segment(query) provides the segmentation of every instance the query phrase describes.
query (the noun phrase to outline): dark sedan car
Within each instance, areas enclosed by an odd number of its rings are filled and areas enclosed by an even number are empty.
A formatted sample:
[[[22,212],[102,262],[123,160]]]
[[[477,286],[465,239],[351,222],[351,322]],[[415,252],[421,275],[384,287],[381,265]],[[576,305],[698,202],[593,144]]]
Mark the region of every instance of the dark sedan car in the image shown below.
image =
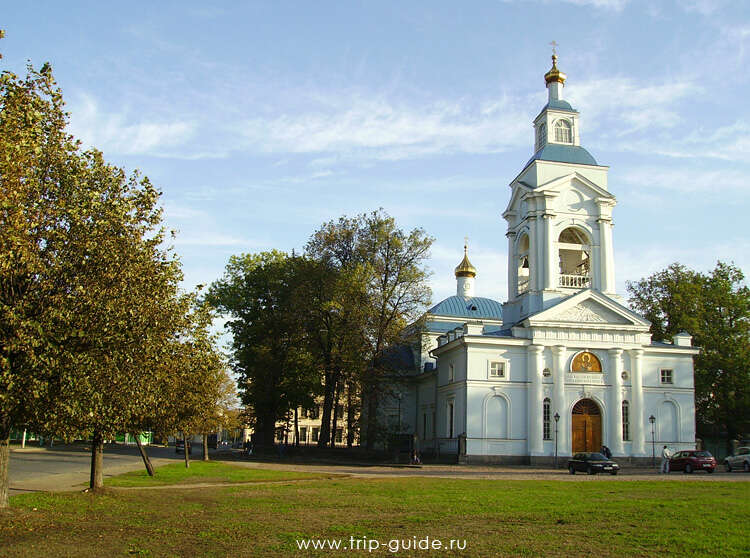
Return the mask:
[[[683,450],[675,453],[669,460],[669,471],[682,471],[688,474],[698,470],[704,470],[708,473],[713,473],[716,467],[717,463],[715,459],[708,451],[698,450]]]
[[[585,472],[591,475],[602,472],[608,473],[614,475],[618,473],[619,469],[619,465],[602,454],[593,452],[584,452],[582,453],[576,453],[568,462],[568,469],[570,474],[574,474],[578,471]]]

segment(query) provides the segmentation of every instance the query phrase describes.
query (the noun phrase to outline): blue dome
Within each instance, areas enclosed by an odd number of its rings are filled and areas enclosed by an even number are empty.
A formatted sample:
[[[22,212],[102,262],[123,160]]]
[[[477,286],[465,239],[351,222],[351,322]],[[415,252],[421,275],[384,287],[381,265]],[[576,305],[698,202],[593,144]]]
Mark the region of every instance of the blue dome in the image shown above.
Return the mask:
[[[536,152],[532,158],[527,162],[526,167],[535,160],[540,160],[589,165],[597,166],[597,162],[589,152],[583,148],[579,146],[555,144],[546,144],[543,148]]]
[[[460,317],[465,318],[477,318],[502,319],[502,307],[501,303],[491,299],[479,297],[470,297],[452,296],[442,301],[430,309],[428,313],[435,315]]]

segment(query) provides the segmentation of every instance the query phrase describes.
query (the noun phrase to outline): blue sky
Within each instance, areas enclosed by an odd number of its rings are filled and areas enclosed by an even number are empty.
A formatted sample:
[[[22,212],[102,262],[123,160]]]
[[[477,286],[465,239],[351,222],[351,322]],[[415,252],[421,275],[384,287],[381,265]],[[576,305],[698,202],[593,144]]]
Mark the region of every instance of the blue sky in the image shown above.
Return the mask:
[[[500,216],[510,198],[508,185],[533,153],[532,120],[547,100],[543,76],[550,66],[550,40],[559,42],[560,68],[568,74],[564,95],[581,113],[581,142],[601,164],[610,165],[609,189],[617,196],[614,235],[618,291],[623,295],[625,280],[636,280],[677,261],[699,270],[710,270],[718,259],[734,262],[750,274],[749,206],[750,130],[750,2],[589,0],[340,2],[244,2],[215,4],[191,2],[16,2],[2,11],[1,68],[22,72],[26,61],[51,63],[71,113],[71,131],[86,144],[101,148],[108,160],[129,170],[138,168],[162,189],[167,225],[178,230],[176,248],[183,262],[187,288],[219,278],[230,255],[272,249],[301,250],[311,233],[325,221],[383,207],[405,228],[422,227],[436,239],[430,262],[434,302],[456,292],[452,269],[461,259],[463,236],[469,236],[471,260],[478,267],[477,294],[505,300],[507,291],[505,223]]]

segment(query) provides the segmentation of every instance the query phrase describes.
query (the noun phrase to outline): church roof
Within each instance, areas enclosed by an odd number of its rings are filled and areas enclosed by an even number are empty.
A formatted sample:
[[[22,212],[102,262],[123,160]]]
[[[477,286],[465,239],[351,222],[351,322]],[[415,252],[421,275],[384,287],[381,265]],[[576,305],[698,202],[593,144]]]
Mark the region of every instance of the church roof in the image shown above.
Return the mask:
[[[465,318],[477,318],[502,319],[502,307],[501,303],[491,299],[480,297],[472,297],[452,296],[442,301],[430,309],[428,313],[435,315],[460,317]]]
[[[559,99],[549,101],[543,108],[541,112],[548,109],[561,110],[572,112],[578,112],[577,110],[573,109],[571,105],[567,101]]]
[[[543,148],[536,152],[532,158],[524,165],[527,166],[535,160],[553,161],[558,162],[598,166],[597,162],[591,154],[585,149],[579,146],[558,144],[550,144],[545,145]]]

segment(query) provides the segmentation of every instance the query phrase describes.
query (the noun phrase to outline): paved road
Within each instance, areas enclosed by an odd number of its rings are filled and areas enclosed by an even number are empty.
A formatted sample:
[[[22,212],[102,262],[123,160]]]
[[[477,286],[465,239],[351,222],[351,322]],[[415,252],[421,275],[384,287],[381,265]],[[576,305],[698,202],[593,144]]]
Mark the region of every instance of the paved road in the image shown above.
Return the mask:
[[[642,480],[696,481],[750,481],[750,473],[724,473],[721,467],[713,474],[698,473],[690,475],[675,473],[660,476],[655,470],[639,468],[625,468],[617,476],[605,475],[590,476],[583,474],[569,475],[567,471],[521,466],[426,465],[421,467],[346,464],[334,465],[285,461],[259,461],[252,460],[232,460],[232,464],[255,468],[331,473],[357,477],[398,477],[417,476],[439,478],[453,478],[521,480],[619,480],[623,481]],[[89,477],[90,455],[83,446],[65,446],[51,449],[32,447],[11,450],[10,477],[11,495],[31,491],[54,491],[81,490],[87,486]],[[106,445],[104,456],[104,477],[144,468],[136,446]],[[175,455],[174,448],[152,447],[148,448],[154,467],[184,459],[182,455]],[[198,458],[201,452],[195,447],[193,457]]]
[[[83,489],[88,483],[90,471],[90,453],[85,446],[57,446],[51,449],[32,446],[11,449],[9,481],[11,495],[32,491],[59,491]],[[104,478],[144,467],[136,446],[128,446],[117,444],[106,444],[104,452]],[[181,455],[176,455],[173,448],[150,446],[147,450],[154,467],[185,458]],[[199,456],[199,448],[193,448],[193,459]]]
[[[305,464],[276,462],[265,462],[249,460],[235,463],[243,466],[270,469],[343,474],[358,477],[406,477],[419,476],[424,477],[504,480],[559,480],[563,481],[608,480],[628,481],[639,480],[702,481],[750,481],[750,473],[725,473],[721,467],[713,475],[701,472],[689,475],[677,472],[661,475],[658,471],[646,468],[623,468],[618,475],[614,476],[608,474],[588,475],[581,473],[571,476],[565,468],[557,470],[524,466],[441,465],[426,465],[419,467],[391,466],[368,466]]]

